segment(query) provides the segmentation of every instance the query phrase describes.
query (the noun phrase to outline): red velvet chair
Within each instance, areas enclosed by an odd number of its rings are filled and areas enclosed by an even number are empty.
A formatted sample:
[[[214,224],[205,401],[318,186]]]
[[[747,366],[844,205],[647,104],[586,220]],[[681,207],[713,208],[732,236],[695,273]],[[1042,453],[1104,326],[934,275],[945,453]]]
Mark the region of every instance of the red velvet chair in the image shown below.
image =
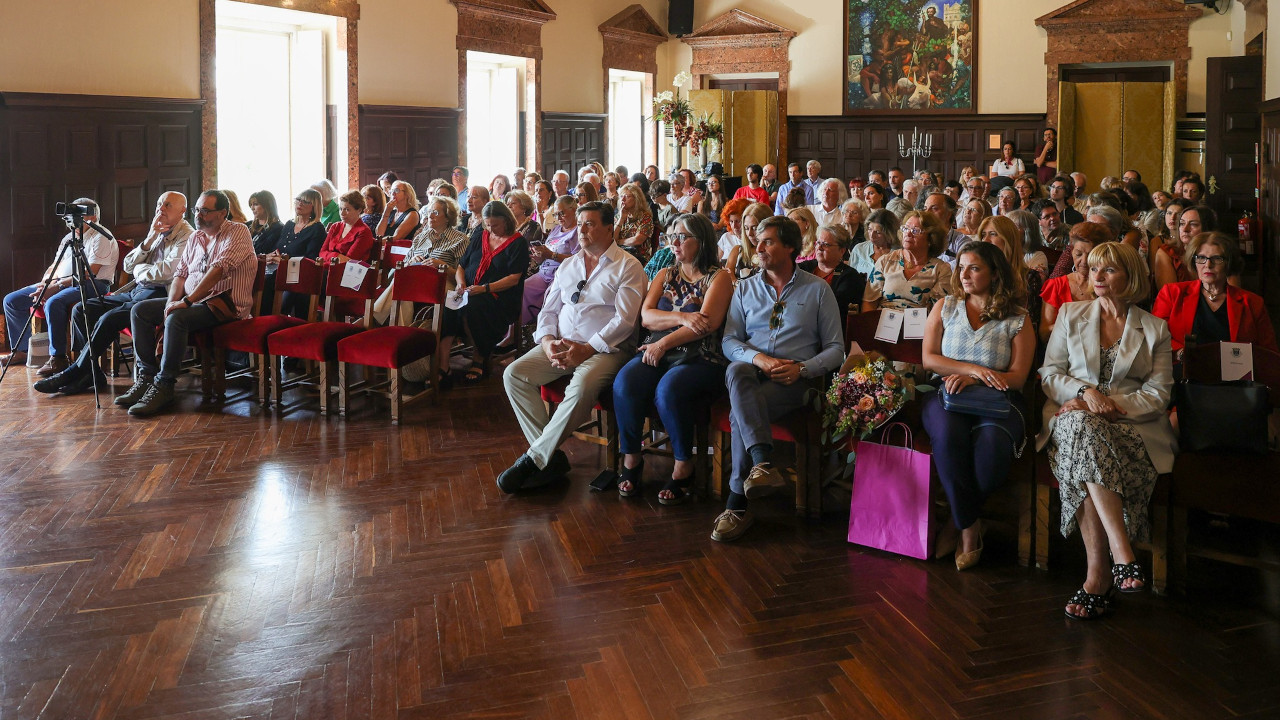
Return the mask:
[[[272,397],[276,405],[282,409],[282,395],[284,390],[301,385],[319,384],[321,412],[327,415],[337,359],[337,345],[340,340],[364,331],[370,326],[373,300],[376,295],[379,275],[377,264],[371,265],[356,290],[341,285],[347,263],[334,259],[328,267],[325,285],[325,304],[323,320],[277,331],[267,337],[268,351],[271,357]],[[283,382],[281,364],[282,358],[296,358],[318,363],[318,374],[307,373],[287,383]],[[339,305],[351,306],[356,303],[363,303],[363,312],[357,322],[345,322]]]
[[[349,407],[349,393],[353,389],[385,395],[390,401],[392,422],[398,424],[402,407],[434,394],[438,387],[439,367],[435,355],[447,285],[445,272],[429,265],[406,266],[401,263],[397,266],[392,294],[393,302],[389,325],[341,339],[337,344],[339,403],[339,414],[345,416]],[[430,357],[430,383],[427,389],[408,397],[404,397],[401,371],[405,366]],[[352,364],[387,369],[389,373],[388,381],[376,383],[367,381],[357,388],[349,387],[347,366]],[[413,327],[413,303],[426,303],[434,306],[430,330]]]
[[[610,388],[605,388],[600,393],[587,421],[573,432],[574,437],[585,442],[605,447],[612,469],[617,472],[619,456],[618,452],[619,444],[616,424],[613,420],[612,392]],[[564,376],[540,388],[540,395],[547,408],[548,414],[554,413],[556,406],[564,401],[565,395],[571,376]]]
[[[314,321],[319,296],[323,293],[326,268],[313,259],[299,258],[299,273],[296,282],[288,282],[287,271],[290,260],[289,256],[282,256],[276,275],[272,307],[276,314],[256,316],[223,324],[212,329],[213,369],[216,378],[215,384],[221,396],[226,380],[226,354],[230,351],[246,352],[254,358],[248,371],[256,374],[259,403],[269,405],[269,369],[272,364],[267,338],[275,332]],[[287,291],[311,296],[305,320],[285,315],[282,310],[282,294]],[[259,300],[255,305],[255,313],[261,307],[260,298],[261,287],[257,287]]]

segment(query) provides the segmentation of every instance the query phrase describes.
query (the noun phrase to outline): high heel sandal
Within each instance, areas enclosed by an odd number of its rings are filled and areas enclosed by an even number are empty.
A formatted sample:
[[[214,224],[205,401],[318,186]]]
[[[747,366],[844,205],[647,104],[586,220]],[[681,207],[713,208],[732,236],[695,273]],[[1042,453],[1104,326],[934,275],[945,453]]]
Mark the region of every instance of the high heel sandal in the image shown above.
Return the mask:
[[[1121,593],[1128,594],[1140,593],[1147,589],[1147,584],[1143,567],[1138,561],[1113,564],[1111,568],[1114,589]],[[1131,586],[1126,588],[1123,584],[1125,580],[1133,580],[1140,581],[1140,585]]]
[[[955,561],[957,570],[961,571],[969,569],[979,562],[984,546],[983,541],[983,537],[985,533],[985,526],[978,521],[978,529],[979,539],[977,548],[969,552],[960,552],[962,545],[958,543],[956,549]]]
[[[641,483],[644,465],[643,459],[633,468],[626,468],[624,465],[620,470],[617,484],[619,497],[628,498],[641,494]],[[624,489],[624,483],[628,483],[630,487]]]
[[[690,495],[689,491],[693,478],[692,474],[688,477],[680,479],[672,479],[663,486],[659,493],[658,499],[660,504],[667,506],[679,505],[685,502]],[[662,496],[661,492],[668,492],[672,495],[669,499]]]
[[[1085,615],[1078,615],[1073,613],[1064,608],[1064,614],[1069,618],[1082,621],[1090,621],[1098,619],[1110,613],[1113,596],[1116,589],[1114,585],[1107,593],[1103,594],[1088,593],[1083,587],[1076,591],[1067,602],[1067,606],[1078,605],[1084,608]]]

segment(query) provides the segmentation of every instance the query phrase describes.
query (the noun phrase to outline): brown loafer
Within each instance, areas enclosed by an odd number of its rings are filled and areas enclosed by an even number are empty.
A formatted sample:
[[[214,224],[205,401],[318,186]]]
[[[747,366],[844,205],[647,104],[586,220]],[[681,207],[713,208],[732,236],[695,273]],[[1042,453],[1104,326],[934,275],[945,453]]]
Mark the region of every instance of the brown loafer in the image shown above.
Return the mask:
[[[48,377],[63,371],[67,368],[69,364],[65,357],[59,356],[52,356],[44,365],[37,370],[37,374],[42,377]]]
[[[17,352],[10,352],[0,357],[0,363],[10,366],[15,366],[25,365],[28,358],[27,353],[19,351]]]

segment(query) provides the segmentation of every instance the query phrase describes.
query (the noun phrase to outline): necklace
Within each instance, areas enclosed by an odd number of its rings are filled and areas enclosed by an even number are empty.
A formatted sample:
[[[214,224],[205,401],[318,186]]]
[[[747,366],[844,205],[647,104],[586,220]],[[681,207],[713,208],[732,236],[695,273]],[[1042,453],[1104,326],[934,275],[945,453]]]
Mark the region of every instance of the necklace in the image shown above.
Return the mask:
[[[1215,288],[1202,284],[1202,290],[1210,303],[1216,303],[1222,292]]]

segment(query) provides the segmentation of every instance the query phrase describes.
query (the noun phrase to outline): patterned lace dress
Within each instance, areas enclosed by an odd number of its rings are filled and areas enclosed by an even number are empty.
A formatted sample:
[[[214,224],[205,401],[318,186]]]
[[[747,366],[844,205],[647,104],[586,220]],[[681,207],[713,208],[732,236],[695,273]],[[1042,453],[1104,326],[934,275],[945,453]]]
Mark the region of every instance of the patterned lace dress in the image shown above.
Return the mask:
[[[1109,421],[1098,415],[1082,410],[1067,412],[1058,417],[1047,449],[1053,474],[1059,481],[1062,507],[1060,526],[1063,537],[1069,537],[1077,528],[1076,513],[1088,494],[1086,483],[1095,483],[1122,496],[1126,529],[1131,540],[1146,541],[1151,535],[1147,512],[1158,475],[1134,426],[1126,423]],[[1102,350],[1098,392],[1108,396],[1119,345],[1118,341]]]

